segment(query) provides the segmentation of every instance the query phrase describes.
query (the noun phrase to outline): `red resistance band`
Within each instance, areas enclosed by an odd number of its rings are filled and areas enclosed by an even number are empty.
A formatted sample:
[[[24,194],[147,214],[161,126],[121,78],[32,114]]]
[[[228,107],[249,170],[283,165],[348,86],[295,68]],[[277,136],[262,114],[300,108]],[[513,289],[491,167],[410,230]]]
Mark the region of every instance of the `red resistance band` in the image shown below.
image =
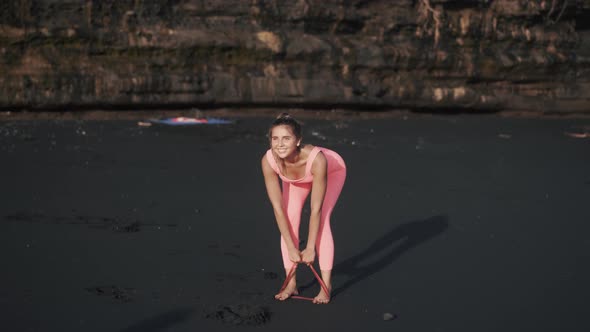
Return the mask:
[[[323,281],[314,268],[312,264],[306,264],[311,270],[319,283],[321,287],[328,296],[330,296],[330,292],[329,292],[327,287]],[[292,278],[297,268],[298,263],[294,263],[285,280],[280,290],[279,289],[279,293],[283,292],[289,282]],[[291,298],[296,299],[312,301],[315,299],[310,297],[305,297],[297,295],[292,295]]]

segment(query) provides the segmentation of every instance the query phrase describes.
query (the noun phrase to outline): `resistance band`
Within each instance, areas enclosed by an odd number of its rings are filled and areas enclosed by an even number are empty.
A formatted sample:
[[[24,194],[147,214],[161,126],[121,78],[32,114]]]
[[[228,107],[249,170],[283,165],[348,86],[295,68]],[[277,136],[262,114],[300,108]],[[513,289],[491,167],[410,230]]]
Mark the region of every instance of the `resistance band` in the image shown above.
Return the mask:
[[[283,292],[294,275],[298,265],[298,263],[294,263],[285,280],[279,292],[279,293]],[[314,268],[312,264],[306,264],[311,270],[319,283],[321,287],[328,296],[330,296],[330,292],[329,292],[327,287],[323,281]],[[305,297],[297,295],[292,295],[291,298],[296,299],[312,301],[315,299],[310,297]]]

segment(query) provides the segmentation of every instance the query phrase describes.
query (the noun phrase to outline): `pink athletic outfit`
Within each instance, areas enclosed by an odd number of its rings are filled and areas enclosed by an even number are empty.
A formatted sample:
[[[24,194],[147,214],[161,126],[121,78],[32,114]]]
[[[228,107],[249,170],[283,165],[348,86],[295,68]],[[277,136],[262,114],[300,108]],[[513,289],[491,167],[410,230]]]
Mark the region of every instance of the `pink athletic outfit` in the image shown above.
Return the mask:
[[[341,192],[346,178],[346,166],[343,159],[334,151],[324,148],[315,146],[311,151],[306,162],[305,174],[302,178],[295,180],[287,178],[281,173],[270,148],[266,154],[267,160],[272,168],[278,175],[282,181],[282,187],[283,207],[286,212],[287,218],[290,224],[291,236],[297,248],[299,244],[299,229],[302,209],[305,201],[312,188],[313,176],[311,172],[312,163],[319,152],[321,151],[327,160],[327,185],[324,200],[322,205],[319,229],[316,244],[316,252],[321,270],[331,270],[333,266],[334,256],[334,243],[330,225],[330,216]],[[286,269],[290,269],[294,263],[289,260],[287,245],[281,236],[281,247],[284,265]]]

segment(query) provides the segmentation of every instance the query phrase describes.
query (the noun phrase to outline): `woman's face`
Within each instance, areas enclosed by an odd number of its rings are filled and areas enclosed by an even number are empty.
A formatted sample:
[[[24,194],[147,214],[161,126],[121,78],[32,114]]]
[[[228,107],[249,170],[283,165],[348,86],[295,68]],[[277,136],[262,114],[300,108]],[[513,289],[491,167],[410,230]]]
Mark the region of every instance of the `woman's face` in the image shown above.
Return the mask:
[[[278,157],[279,156],[282,160],[296,153],[298,145],[302,139],[298,139],[293,132],[290,126],[286,125],[279,125],[272,128],[270,140],[272,149]]]

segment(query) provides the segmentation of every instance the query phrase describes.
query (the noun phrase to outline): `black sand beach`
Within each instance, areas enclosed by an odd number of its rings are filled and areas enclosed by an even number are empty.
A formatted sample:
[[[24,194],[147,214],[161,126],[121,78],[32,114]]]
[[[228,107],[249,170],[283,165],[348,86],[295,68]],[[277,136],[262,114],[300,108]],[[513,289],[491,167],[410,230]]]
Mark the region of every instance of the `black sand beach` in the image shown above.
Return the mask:
[[[336,247],[333,300],[327,307],[296,300],[281,303],[272,299],[283,279],[278,232],[261,178],[260,159],[268,147],[264,135],[271,118],[242,117],[233,125],[174,127],[160,126],[140,127],[136,121],[48,120],[0,122],[0,263],[0,330],[5,331],[109,331],[132,332],[180,331],[298,331],[327,329],[345,331],[590,331],[590,236],[590,138],[576,138],[564,134],[589,131],[590,119],[549,119],[507,118],[491,115],[413,116],[403,118],[322,120],[305,118],[305,142],[332,148],[341,154],[349,166],[347,183],[332,218]],[[318,288],[310,273],[302,273],[299,279],[304,295],[316,295]]]

